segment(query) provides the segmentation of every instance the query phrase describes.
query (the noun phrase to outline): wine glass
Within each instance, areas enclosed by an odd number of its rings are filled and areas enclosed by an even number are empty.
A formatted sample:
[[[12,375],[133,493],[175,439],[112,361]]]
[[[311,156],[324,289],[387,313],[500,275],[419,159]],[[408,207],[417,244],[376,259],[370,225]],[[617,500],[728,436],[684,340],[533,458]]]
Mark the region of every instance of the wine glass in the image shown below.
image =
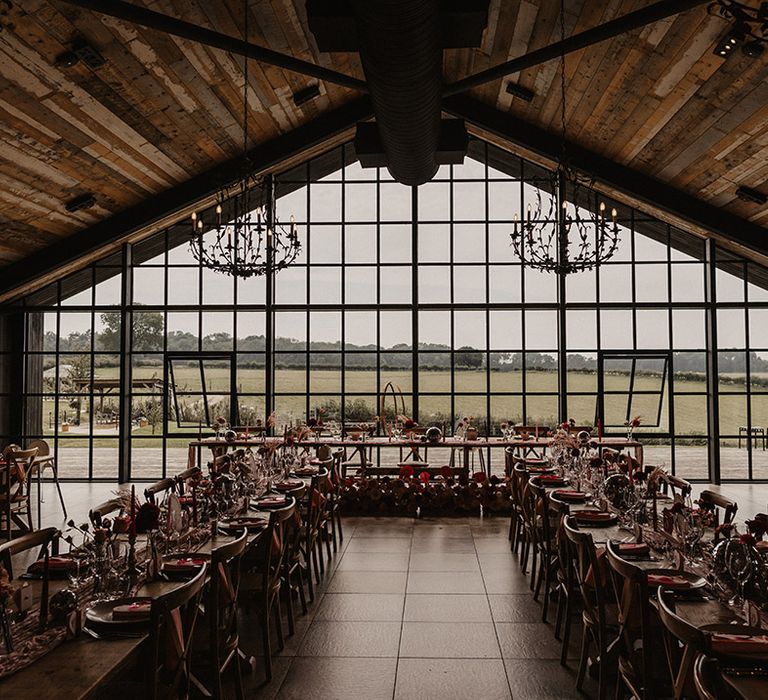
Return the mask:
[[[729,604],[735,607],[739,607],[744,601],[744,589],[746,584],[752,575],[754,567],[754,562],[751,553],[747,544],[732,540],[726,552],[726,563],[728,571],[737,584],[737,591],[729,602]]]

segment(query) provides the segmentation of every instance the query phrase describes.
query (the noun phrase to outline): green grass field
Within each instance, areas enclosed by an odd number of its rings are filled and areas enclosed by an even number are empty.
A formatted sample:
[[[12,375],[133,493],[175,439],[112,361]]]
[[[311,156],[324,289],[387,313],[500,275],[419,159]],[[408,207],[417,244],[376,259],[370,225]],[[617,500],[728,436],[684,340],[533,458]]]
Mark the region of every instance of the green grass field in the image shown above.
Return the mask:
[[[492,423],[503,420],[522,421],[522,401],[520,396],[500,396],[495,394],[523,391],[522,371],[492,371],[460,369],[454,375],[455,413],[484,420],[487,412],[486,397],[490,388]],[[304,416],[307,392],[311,395],[310,408],[320,407],[335,399],[337,406],[341,392],[341,372],[331,369],[311,370],[308,387],[305,372],[300,369],[277,369],[276,374],[276,404],[278,417],[298,419]],[[406,370],[382,370],[379,383],[375,371],[347,370],[345,378],[345,392],[361,396],[347,396],[347,402],[357,402],[356,410],[377,415],[377,386],[391,382],[401,387],[406,396],[411,392],[411,373]],[[675,380],[675,433],[699,435],[706,433],[706,415],[705,382],[701,379]],[[420,419],[422,423],[450,421],[451,397],[434,395],[451,391],[451,372],[430,370],[419,373]],[[528,421],[546,424],[556,421],[557,407],[557,373],[552,371],[529,371],[526,378]],[[579,423],[592,425],[595,413],[596,373],[571,372],[568,377],[568,413]],[[264,370],[253,368],[238,368],[237,387],[242,394],[241,407],[263,416],[263,399],[243,394],[264,392]],[[721,434],[736,434],[739,426],[746,424],[746,399],[738,394],[721,394]],[[208,393],[221,393],[223,399],[229,385],[228,368],[212,367],[205,370]],[[647,423],[654,423],[658,402],[657,395],[637,395],[630,412],[643,416]],[[752,425],[768,425],[768,397],[753,397]],[[177,370],[175,380],[189,391],[199,391],[199,380],[194,368],[184,367]],[[626,398],[606,395],[606,416],[622,417],[626,408]],[[606,391],[628,390],[629,376],[617,374],[605,376]],[[658,377],[640,375],[636,378],[635,390],[659,391]],[[43,399],[43,415],[46,435],[54,432],[52,420],[54,401]],[[135,368],[134,378],[148,378],[162,374],[159,367],[140,367]],[[98,367],[95,375],[100,378],[115,378],[118,372],[118,367]],[[660,430],[665,432],[670,428],[665,388]],[[88,407],[84,399],[82,406],[80,431],[87,433]],[[62,400],[59,414],[72,415],[74,410]],[[151,425],[134,430],[135,435],[152,435]],[[104,426],[95,426],[94,435],[108,435]],[[116,396],[107,396],[105,402],[116,402]],[[162,425],[156,425],[156,434],[162,432]],[[648,425],[642,432],[654,432]],[[175,423],[168,429],[174,433]],[[95,398],[96,410],[100,401]]]

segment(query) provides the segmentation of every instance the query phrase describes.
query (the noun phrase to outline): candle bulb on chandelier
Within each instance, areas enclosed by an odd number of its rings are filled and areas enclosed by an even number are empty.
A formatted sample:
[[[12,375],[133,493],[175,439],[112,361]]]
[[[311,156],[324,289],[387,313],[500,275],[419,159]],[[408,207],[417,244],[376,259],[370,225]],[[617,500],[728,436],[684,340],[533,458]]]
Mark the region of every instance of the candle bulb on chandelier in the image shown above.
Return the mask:
[[[601,219],[605,219],[605,211],[606,207],[604,202],[601,202],[599,207]]]
[[[611,214],[613,223],[615,224],[616,223],[617,215],[617,210],[614,208],[613,207]]]
[[[219,225],[221,225],[221,222],[222,208],[220,204],[217,204],[216,208],[216,212]]]

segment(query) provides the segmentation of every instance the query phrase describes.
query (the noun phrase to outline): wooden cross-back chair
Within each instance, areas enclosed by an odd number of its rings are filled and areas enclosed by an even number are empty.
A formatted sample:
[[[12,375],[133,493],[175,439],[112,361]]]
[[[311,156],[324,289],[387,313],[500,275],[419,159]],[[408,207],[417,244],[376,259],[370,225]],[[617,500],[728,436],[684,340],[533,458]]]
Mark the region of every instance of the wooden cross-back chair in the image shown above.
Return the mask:
[[[186,482],[190,479],[199,477],[202,473],[200,466],[195,466],[189,468],[178,474],[174,478],[179,495],[184,495],[186,488]]]
[[[210,581],[205,594],[205,613],[208,624],[208,642],[207,655],[212,664],[212,676],[209,689],[213,697],[218,699],[223,697],[222,676],[228,669],[233,674],[237,700],[242,700],[244,696],[240,664],[238,624],[238,599],[241,576],[241,561],[247,546],[248,533],[244,530],[235,540],[216,547],[211,553],[210,574]]]
[[[719,493],[709,490],[703,490],[699,495],[698,501],[701,507],[709,507],[713,509],[715,513],[715,526],[732,523],[736,513],[738,510],[738,506],[736,502]]]
[[[622,691],[627,688],[638,700],[650,700],[672,694],[672,682],[665,664],[659,664],[654,652],[664,645],[661,624],[654,624],[651,609],[647,574],[643,569],[622,558],[610,540],[606,545],[607,562],[618,577],[613,581],[618,609],[619,636],[621,643],[618,665],[619,677],[617,689],[617,698],[623,697]]]
[[[67,511],[59,479],[57,460],[52,452],[49,444],[46,440],[37,438],[27,442],[27,449],[31,449],[36,448],[38,452],[34,467],[37,479],[38,525],[40,528],[40,514],[41,510],[40,505],[44,500],[42,492],[42,478],[43,472],[50,469],[52,473],[54,483],[57,490],[64,517],[67,518]]]
[[[95,525],[99,527],[103,518],[124,508],[124,503],[120,498],[115,498],[104,502],[96,506],[89,511],[89,520]]]
[[[529,486],[530,481],[526,471],[526,478],[521,487],[521,491],[524,537],[520,562],[522,572],[526,574],[530,557],[531,573],[530,589],[534,591],[538,559],[538,544],[539,534],[538,519],[536,511],[536,496]]]
[[[23,552],[39,548],[37,559],[43,559],[42,576],[42,588],[40,598],[40,607],[39,618],[42,624],[46,622],[48,614],[49,587],[50,581],[49,557],[58,553],[58,543],[61,533],[57,528],[53,527],[26,533],[1,544],[0,545],[0,562],[7,572],[10,580],[14,579],[12,557]]]
[[[286,564],[289,558],[289,522],[296,516],[296,503],[294,499],[288,499],[288,505],[271,511],[268,528],[264,532],[253,553],[248,552],[243,559],[239,597],[240,605],[248,610],[251,606],[255,607],[262,633],[263,656],[267,681],[272,679],[272,652],[270,630],[270,622],[274,623],[279,649],[284,650],[284,642],[282,629],[281,590],[281,583]]]
[[[673,497],[678,496],[685,498],[690,496],[692,489],[691,483],[680,477],[670,474],[665,474],[659,481],[659,490],[663,493]]]
[[[580,599],[574,569],[574,559],[569,541],[564,530],[564,522],[569,513],[569,506],[561,501],[549,498],[549,507],[557,523],[555,535],[555,575],[554,590],[556,594],[557,604],[554,637],[561,642],[561,665],[566,664],[574,611]]]
[[[163,494],[166,495],[175,490],[176,484],[175,478],[170,477],[159,480],[145,489],[144,494],[147,501],[154,504],[159,496]]]
[[[693,666],[698,655],[710,651],[709,636],[677,615],[675,611],[674,596],[666,592],[660,587],[657,593],[658,613],[667,633],[664,638],[670,674],[673,679],[673,690],[675,700],[679,700],[692,695],[694,683],[693,674]],[[682,655],[678,642],[683,645]]]
[[[557,522],[558,512],[550,508],[550,502],[545,488],[537,476],[529,478],[528,486],[533,496],[537,531],[536,546],[538,553],[539,565],[536,574],[536,584],[534,590],[534,600],[538,601],[543,584],[544,592],[542,604],[542,621],[547,623],[550,595],[556,587],[557,546],[556,541]]]
[[[338,548],[338,544],[344,540],[343,534],[341,514],[342,481],[343,482],[341,465],[343,461],[344,455],[343,449],[339,449],[333,453],[333,461],[331,467],[330,475],[332,488],[330,506],[330,520],[332,531],[333,550],[336,552]]]
[[[0,544],[0,562],[9,574],[10,580],[14,579],[12,563],[12,557],[23,552],[39,548],[38,559],[44,559],[46,552],[55,555],[58,551],[58,539],[61,533],[57,528],[51,527],[21,535],[6,542]]]
[[[513,467],[511,476],[510,487],[512,507],[509,536],[511,540],[510,548],[513,552],[517,552],[525,538],[523,503],[523,495],[525,483],[527,482],[528,474],[524,464],[517,462]]]
[[[155,700],[161,697],[170,698],[189,698],[192,683],[199,687],[200,683],[193,674],[191,660],[192,641],[196,629],[203,590],[208,574],[208,565],[204,564],[193,578],[169,592],[153,598],[151,603],[149,645],[149,664],[146,674],[145,697]]]
[[[611,600],[611,592],[607,569],[598,558],[598,553],[591,533],[579,530],[575,518],[567,515],[563,523],[563,532],[568,543],[573,563],[573,570],[582,603],[582,614],[583,626],[581,651],[577,681],[577,689],[582,689],[592,644],[596,647],[598,656],[603,661],[607,660],[607,652],[616,632],[616,605]],[[604,700],[607,692],[607,663],[599,663],[598,694],[599,700]]]
[[[2,511],[3,530],[5,539],[10,540],[13,536],[13,527],[15,523],[20,533],[33,531],[30,492],[31,479],[33,471],[33,463],[38,451],[37,447],[24,450],[16,445],[10,445],[3,450],[4,464],[0,465],[0,507]],[[26,518],[26,522],[21,518]]]
[[[704,654],[699,654],[694,663],[693,675],[696,692],[699,700],[743,700],[741,695],[737,695],[724,682],[717,659],[708,657]]]

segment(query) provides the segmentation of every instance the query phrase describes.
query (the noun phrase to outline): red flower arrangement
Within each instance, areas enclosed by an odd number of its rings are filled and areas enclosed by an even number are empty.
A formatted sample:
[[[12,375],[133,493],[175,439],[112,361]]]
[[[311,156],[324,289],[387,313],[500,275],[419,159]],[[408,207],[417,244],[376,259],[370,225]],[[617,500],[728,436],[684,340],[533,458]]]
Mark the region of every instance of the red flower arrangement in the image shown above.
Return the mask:
[[[419,476],[420,481],[424,483],[428,483],[430,480],[430,474],[426,471],[422,471]]]
[[[149,531],[157,529],[159,525],[160,508],[155,503],[145,502],[139,508],[136,514],[136,531],[139,533],[145,533]]]
[[[402,479],[411,479],[414,475],[414,470],[412,466],[408,465],[401,465],[399,472],[399,477]]]

